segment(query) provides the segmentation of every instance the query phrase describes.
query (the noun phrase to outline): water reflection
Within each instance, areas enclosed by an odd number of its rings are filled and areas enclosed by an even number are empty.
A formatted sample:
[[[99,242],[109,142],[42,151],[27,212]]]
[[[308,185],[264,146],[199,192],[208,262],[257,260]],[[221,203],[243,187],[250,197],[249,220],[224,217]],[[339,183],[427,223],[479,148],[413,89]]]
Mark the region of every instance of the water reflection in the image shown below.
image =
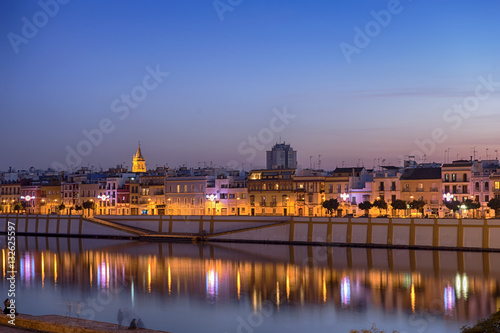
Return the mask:
[[[173,304],[179,305],[186,300],[210,306],[224,304],[232,306],[235,318],[247,308],[255,314],[262,312],[266,302],[273,302],[277,312],[286,309],[287,317],[318,306],[326,311],[345,311],[355,313],[370,313],[374,310],[387,314],[431,313],[445,320],[458,323],[473,322],[494,312],[500,303],[499,286],[500,270],[496,264],[500,258],[500,253],[475,253],[343,248],[324,248],[259,245],[216,244],[212,245],[149,243],[114,241],[18,237],[18,286],[21,297],[26,294],[21,311],[34,314],[64,313],[62,303],[72,296],[84,302],[82,316],[95,319],[108,310],[102,304],[116,306],[108,312],[116,313],[118,307],[156,309],[149,312],[159,311]],[[33,294],[52,300],[45,308],[31,307],[26,297]],[[6,270],[7,258],[5,249],[2,253],[3,291],[7,290]],[[149,318],[149,328],[167,329],[161,323]],[[199,315],[214,316],[215,320],[221,320],[227,311]],[[100,320],[112,321],[108,316]],[[185,308],[193,309],[190,302]],[[3,236],[1,246],[6,247]],[[181,329],[187,323],[179,323]]]

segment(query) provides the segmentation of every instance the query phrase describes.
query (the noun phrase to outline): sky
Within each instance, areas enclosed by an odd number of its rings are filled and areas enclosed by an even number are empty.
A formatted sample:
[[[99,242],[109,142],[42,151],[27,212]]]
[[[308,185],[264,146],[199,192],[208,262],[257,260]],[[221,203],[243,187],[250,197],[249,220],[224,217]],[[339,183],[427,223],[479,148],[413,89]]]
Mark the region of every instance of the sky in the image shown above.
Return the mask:
[[[3,140],[0,169],[52,168],[71,170],[84,166],[100,169],[121,164],[130,168],[139,140],[148,168],[209,165],[241,167],[247,170],[265,166],[265,152],[277,142],[285,141],[298,151],[298,162],[301,167],[320,167],[330,170],[338,166],[400,165],[405,157],[414,155],[418,162],[445,162],[474,155],[478,159],[495,158],[500,147],[498,125],[500,121],[500,1],[471,1],[392,0],[388,1],[208,0],[122,1],[66,0],[2,0],[0,6],[0,130]]]

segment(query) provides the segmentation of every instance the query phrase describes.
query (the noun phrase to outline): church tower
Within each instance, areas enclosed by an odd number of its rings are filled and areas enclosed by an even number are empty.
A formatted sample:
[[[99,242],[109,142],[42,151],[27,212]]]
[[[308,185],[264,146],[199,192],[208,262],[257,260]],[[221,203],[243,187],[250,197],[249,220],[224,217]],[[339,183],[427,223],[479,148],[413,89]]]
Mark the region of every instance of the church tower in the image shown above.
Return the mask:
[[[136,153],[133,157],[133,163],[132,172],[138,172],[138,173],[142,172],[146,172],[146,163],[145,159],[142,155],[142,154],[140,146],[140,142]]]

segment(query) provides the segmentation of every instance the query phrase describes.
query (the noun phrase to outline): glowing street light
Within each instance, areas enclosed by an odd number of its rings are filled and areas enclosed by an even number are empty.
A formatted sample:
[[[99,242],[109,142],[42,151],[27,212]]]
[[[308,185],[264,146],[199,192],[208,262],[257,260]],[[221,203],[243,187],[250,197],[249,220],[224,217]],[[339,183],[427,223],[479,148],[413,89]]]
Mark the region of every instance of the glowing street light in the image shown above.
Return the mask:
[[[214,200],[218,199],[217,198],[217,195],[216,195],[212,193],[213,194],[207,194],[206,197],[209,201],[214,202]],[[213,209],[213,215],[215,215],[215,210],[213,207],[214,211]],[[215,205],[217,203],[213,204]]]
[[[447,193],[443,195],[443,199],[449,202],[452,201],[454,196],[452,195],[454,194]]]

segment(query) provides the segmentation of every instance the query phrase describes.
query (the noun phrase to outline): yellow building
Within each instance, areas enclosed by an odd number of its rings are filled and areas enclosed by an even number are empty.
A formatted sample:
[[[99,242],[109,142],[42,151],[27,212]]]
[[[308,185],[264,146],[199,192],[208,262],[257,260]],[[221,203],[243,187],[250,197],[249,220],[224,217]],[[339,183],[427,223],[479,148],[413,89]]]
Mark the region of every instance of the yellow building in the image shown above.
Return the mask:
[[[139,145],[136,153],[133,157],[133,165],[132,172],[138,172],[136,173],[146,172],[146,161],[142,154],[140,146],[140,143]]]

